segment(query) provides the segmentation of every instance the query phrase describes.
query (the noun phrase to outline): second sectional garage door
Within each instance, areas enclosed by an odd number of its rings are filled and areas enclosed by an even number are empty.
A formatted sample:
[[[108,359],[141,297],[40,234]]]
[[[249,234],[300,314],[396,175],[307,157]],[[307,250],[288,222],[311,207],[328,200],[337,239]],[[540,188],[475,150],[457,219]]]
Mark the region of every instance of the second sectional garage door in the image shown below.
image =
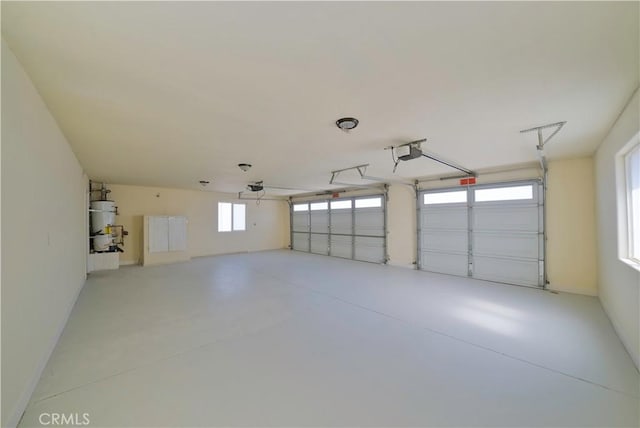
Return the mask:
[[[420,194],[419,243],[420,269],[425,270],[512,284],[539,287],[544,285],[544,259],[543,188],[538,181],[475,186],[452,189],[424,191]]]
[[[292,233],[291,239],[292,249],[307,252],[376,263],[384,263],[386,260],[385,195],[380,195],[371,196],[296,203],[292,203],[291,218]]]

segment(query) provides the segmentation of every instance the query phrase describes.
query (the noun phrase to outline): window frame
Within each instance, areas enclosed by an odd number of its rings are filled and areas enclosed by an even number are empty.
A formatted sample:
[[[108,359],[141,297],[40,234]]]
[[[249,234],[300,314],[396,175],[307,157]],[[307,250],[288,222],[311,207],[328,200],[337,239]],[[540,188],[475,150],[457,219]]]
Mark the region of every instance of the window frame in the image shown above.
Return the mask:
[[[632,267],[640,271],[640,248],[635,248],[635,234],[640,235],[640,225],[634,225],[634,220],[640,216],[640,212],[634,212],[633,193],[632,183],[633,181],[633,172],[631,160],[636,155],[640,161],[640,132],[620,151],[619,158],[619,166],[621,170],[622,188],[623,196],[620,201],[625,205],[620,211],[624,214],[618,218],[619,223],[619,258]],[[640,176],[640,165],[638,165],[638,170],[634,172]],[[636,190],[640,193],[640,189]]]
[[[217,232],[219,233],[242,232],[246,231],[247,217],[247,203],[242,203],[223,201],[218,201],[218,221]],[[222,205],[231,205],[230,220],[230,230],[220,230],[220,216],[221,212],[220,210]],[[241,228],[236,226],[236,206],[243,206],[244,215],[243,217],[244,223]]]

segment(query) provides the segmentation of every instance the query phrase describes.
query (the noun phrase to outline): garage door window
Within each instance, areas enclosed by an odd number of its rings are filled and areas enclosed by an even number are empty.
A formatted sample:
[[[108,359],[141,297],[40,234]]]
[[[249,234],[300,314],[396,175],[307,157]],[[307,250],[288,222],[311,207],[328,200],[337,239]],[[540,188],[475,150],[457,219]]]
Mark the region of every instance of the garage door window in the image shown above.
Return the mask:
[[[331,209],[332,210],[347,209],[351,209],[352,207],[352,201],[350,200],[342,200],[338,201],[331,201],[330,205]]]
[[[311,211],[326,210],[328,209],[328,203],[326,202],[321,202],[319,203],[311,203],[310,205],[310,209]]]
[[[523,186],[514,186],[493,188],[479,189],[475,190],[474,196],[475,202],[505,201],[516,200],[529,200],[533,199],[533,185],[525,185]]]
[[[461,191],[437,192],[431,193],[427,193],[423,195],[423,200],[425,205],[449,204],[452,203],[467,203],[467,190]]]
[[[293,211],[296,212],[303,212],[308,211],[309,207],[309,205],[307,204],[295,204],[293,207]]]
[[[378,197],[376,198],[356,199],[355,202],[355,208],[372,208],[381,207],[382,205],[382,198]]]

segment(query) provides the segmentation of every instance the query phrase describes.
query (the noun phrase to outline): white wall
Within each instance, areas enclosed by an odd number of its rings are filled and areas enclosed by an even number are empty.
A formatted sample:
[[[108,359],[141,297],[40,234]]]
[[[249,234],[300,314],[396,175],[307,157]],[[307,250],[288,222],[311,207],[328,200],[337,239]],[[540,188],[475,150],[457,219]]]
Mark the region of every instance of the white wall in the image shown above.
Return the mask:
[[[122,185],[107,185],[111,189],[110,198],[116,202],[119,214],[116,218],[116,223],[124,225],[129,234],[125,239],[124,251],[120,259],[122,264],[141,263],[144,249],[143,215],[185,215],[188,219],[188,257],[283,248],[289,246],[289,223],[288,204],[284,201],[263,200],[258,206],[254,201],[248,200],[238,201],[237,195],[195,190],[176,189]],[[243,232],[228,232],[218,233],[217,228],[217,202],[241,202],[247,204],[246,219],[247,230]],[[174,260],[169,253],[158,260],[177,261],[185,259],[181,254]]]
[[[20,64],[3,40],[2,51],[2,288],[2,426],[14,426],[18,421],[65,324],[69,313],[85,280],[87,243],[86,236],[86,208],[85,203],[86,183],[82,169],[64,136]]]
[[[618,200],[624,196],[623,190],[616,186],[616,175],[615,160],[618,153],[640,130],[640,122],[639,95],[637,90],[596,152],[595,157],[596,201],[598,244],[599,297],[603,306],[619,336],[637,366],[640,367],[640,273],[618,259]]]

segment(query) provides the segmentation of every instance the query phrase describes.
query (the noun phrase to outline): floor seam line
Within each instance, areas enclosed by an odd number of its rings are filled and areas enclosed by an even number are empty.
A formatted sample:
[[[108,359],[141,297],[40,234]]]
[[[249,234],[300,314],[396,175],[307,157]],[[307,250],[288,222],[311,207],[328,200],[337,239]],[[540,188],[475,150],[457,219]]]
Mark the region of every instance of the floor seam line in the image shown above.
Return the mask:
[[[180,352],[143,364],[118,372],[112,374],[96,380],[82,384],[54,394],[35,400],[29,407],[67,393],[105,381],[118,376],[140,370],[175,358],[184,355],[194,352],[225,341],[231,338],[224,338],[202,344]],[[245,335],[235,336],[233,338],[250,336],[271,328],[281,323],[277,323],[270,326],[257,332],[250,333]]]
[[[627,397],[638,399],[640,396],[636,396],[623,391],[618,390],[587,379],[582,378],[524,359],[476,343],[424,326],[417,326],[419,329],[428,331],[474,347],[488,351],[505,357],[520,362],[557,374],[602,388],[609,391],[623,395]],[[417,327],[410,322],[401,318],[355,303],[317,289],[280,278],[272,277],[294,286],[303,288],[320,295],[325,296],[349,305],[371,312],[375,313],[413,327]]]

